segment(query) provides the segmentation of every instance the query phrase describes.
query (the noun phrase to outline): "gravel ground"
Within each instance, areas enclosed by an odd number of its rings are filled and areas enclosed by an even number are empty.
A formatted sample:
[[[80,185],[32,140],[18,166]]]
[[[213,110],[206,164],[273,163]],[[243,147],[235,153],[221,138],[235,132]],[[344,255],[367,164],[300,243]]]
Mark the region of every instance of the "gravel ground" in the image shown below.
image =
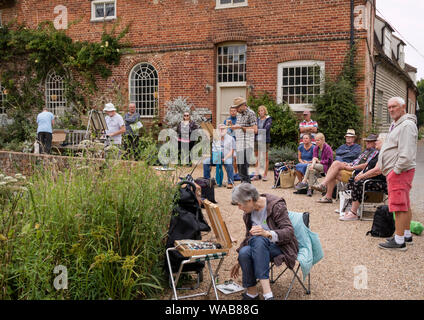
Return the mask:
[[[331,204],[322,204],[315,202],[320,198],[320,194],[315,193],[312,198],[302,195],[293,194],[294,189],[272,189],[273,183],[272,179],[266,182],[260,181],[253,181],[260,193],[270,193],[283,197],[286,201],[289,210],[299,212],[310,211],[310,224],[311,230],[319,234],[325,257],[311,269],[311,295],[305,295],[301,285],[296,282],[289,296],[289,300],[324,300],[341,299],[352,300],[359,299],[364,300],[393,299],[397,300],[408,299],[424,299],[424,233],[420,236],[414,236],[414,243],[404,252],[394,252],[383,250],[376,246],[385,239],[365,236],[366,232],[371,229],[372,221],[342,222],[338,220],[339,216],[335,211],[339,206],[338,202]],[[245,228],[242,219],[242,213],[237,206],[231,205],[231,190],[222,187],[215,189],[215,196],[232,238],[237,241],[226,257],[219,273],[219,281],[229,280],[231,267],[235,264],[237,257],[236,249],[244,236]],[[424,222],[424,212],[422,190],[423,185],[424,161],[424,144],[420,141],[417,172],[414,182],[414,188],[411,194],[413,210],[413,220]],[[282,299],[287,291],[291,280],[288,274],[284,274],[272,287],[275,298]],[[219,292],[220,299],[227,300],[240,299],[240,293],[225,295]],[[209,275],[206,266],[204,272],[204,281],[199,290],[205,288],[209,283]],[[207,240],[215,238],[212,231],[201,238]],[[192,176],[197,177],[202,176],[201,168],[197,168]],[[167,299],[172,291],[167,291],[163,298]],[[192,294],[193,292],[179,291],[179,294]],[[235,281],[241,285],[241,275]],[[213,289],[211,293],[208,299],[214,299]],[[212,261],[213,269],[217,265],[217,261]],[[271,171],[268,176],[272,178]],[[208,214],[204,213],[206,219]]]

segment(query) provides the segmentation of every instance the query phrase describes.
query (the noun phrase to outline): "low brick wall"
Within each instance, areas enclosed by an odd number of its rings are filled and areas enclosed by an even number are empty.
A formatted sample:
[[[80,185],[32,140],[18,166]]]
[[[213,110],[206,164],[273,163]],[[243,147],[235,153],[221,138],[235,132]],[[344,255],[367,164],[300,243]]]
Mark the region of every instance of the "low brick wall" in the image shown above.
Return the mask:
[[[26,153],[7,151],[0,151],[0,171],[9,175],[19,173],[27,176],[31,175],[39,168],[51,167],[52,170],[61,170],[68,167],[72,164],[73,165],[80,164],[78,165],[96,164],[100,167],[106,164],[106,159],[92,159],[73,157]],[[140,163],[133,161],[109,160],[108,163],[121,165],[129,168]]]

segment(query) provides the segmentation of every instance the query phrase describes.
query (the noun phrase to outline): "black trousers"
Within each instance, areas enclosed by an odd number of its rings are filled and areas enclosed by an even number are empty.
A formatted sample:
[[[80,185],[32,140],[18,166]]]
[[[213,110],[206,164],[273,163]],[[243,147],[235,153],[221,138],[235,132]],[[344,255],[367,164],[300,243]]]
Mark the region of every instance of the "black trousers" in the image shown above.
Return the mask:
[[[39,132],[38,135],[38,140],[40,144],[40,153],[43,154],[50,154],[51,150],[52,140],[52,133],[46,132]]]
[[[252,148],[248,148],[240,151],[237,151],[237,162],[238,172],[242,183],[244,182],[251,183],[251,180],[249,174],[249,159],[254,155],[254,151]]]

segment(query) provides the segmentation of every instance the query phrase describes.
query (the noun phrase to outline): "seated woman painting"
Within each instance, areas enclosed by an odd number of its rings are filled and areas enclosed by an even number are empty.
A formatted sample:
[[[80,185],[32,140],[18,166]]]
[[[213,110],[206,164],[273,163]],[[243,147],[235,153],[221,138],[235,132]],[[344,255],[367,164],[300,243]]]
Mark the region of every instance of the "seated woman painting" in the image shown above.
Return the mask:
[[[259,300],[259,295],[257,289],[257,281],[258,279],[262,287],[262,292],[265,300],[273,299],[273,294],[271,290],[269,277],[270,265],[271,259],[278,266],[284,262],[288,268],[293,269],[296,261],[299,248],[284,199],[270,194],[259,194],[256,188],[251,183],[242,183],[233,190],[232,197],[232,201],[238,204],[239,209],[243,212],[243,219],[246,229],[245,237],[237,251],[239,255],[238,261],[233,267],[231,271],[231,278],[238,278],[240,267],[242,270],[242,286],[248,290],[242,294],[242,300]]]
[[[354,221],[358,219],[357,211],[359,207],[362,200],[363,190],[363,185],[365,181],[369,179],[373,179],[373,181],[366,183],[366,191],[387,192],[387,186],[386,179],[377,165],[378,159],[378,154],[370,160],[364,170],[359,173],[354,179],[354,181],[350,181],[348,187],[351,191],[352,197],[352,206],[348,213],[338,219],[344,221]],[[379,152],[384,142],[384,135],[380,135],[376,142],[376,148]]]
[[[308,164],[312,163],[313,155],[313,151],[315,146],[312,142],[311,135],[310,133],[304,133],[302,138],[302,142],[303,142],[298,148],[298,159],[299,163],[295,165],[295,172],[299,182],[303,180]]]

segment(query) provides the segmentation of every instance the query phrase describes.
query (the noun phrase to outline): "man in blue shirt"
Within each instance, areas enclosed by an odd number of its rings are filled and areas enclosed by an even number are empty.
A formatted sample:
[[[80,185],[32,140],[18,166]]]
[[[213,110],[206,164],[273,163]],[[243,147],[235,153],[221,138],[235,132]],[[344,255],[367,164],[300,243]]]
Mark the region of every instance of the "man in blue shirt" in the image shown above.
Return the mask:
[[[37,131],[38,141],[40,144],[40,153],[50,154],[51,148],[52,138],[52,134],[54,122],[54,117],[53,113],[49,112],[47,108],[45,107],[42,112],[38,114],[37,119],[37,125],[38,123]]]
[[[361,147],[360,145],[355,143],[356,135],[354,130],[352,129],[348,129],[346,135],[345,134],[346,142],[346,143],[339,147],[336,151],[336,160],[342,162],[350,163],[357,159],[358,157],[361,153]]]

